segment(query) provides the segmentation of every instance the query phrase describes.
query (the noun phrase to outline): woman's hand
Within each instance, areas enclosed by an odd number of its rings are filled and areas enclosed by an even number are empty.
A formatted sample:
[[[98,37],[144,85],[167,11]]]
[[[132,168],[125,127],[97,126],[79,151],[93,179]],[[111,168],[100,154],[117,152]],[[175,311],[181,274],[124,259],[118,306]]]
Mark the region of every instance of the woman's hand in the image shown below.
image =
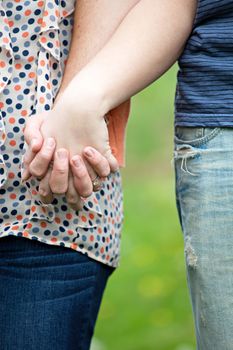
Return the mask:
[[[106,123],[103,117],[96,117],[97,113],[86,108],[81,109],[82,104],[80,103],[76,113],[54,106],[53,110],[34,116],[27,121],[24,132],[26,141],[28,144],[28,149],[24,156],[24,168],[23,179],[27,179],[31,174],[41,179],[39,190],[43,202],[48,203],[52,201],[53,193],[66,193],[68,203],[76,209],[80,208],[82,202],[80,196],[86,197],[91,194],[93,189],[92,180],[98,175],[102,178],[108,175],[110,171],[116,171],[118,168],[118,164],[114,156],[112,155],[108,140],[108,132]],[[80,166],[75,165],[75,160],[79,160]],[[92,151],[92,157],[88,156],[88,151]],[[59,153],[65,156],[60,158]],[[51,168],[51,161],[54,163]],[[94,147],[85,147],[90,145]]]

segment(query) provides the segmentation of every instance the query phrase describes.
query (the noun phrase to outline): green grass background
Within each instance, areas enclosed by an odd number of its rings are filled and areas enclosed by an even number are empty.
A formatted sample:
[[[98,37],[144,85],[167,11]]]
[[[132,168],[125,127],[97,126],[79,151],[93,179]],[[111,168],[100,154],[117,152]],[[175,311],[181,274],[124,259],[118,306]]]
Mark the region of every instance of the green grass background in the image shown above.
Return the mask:
[[[133,97],[131,104],[131,112],[127,129],[126,168],[122,169],[124,196],[124,210],[125,216],[121,247],[121,264],[108,281],[95,330],[94,348],[102,350],[195,350],[194,328],[184,266],[183,240],[175,204],[175,190],[173,166],[171,162],[173,155],[173,136],[174,100],[177,66],[174,66],[160,79]]]

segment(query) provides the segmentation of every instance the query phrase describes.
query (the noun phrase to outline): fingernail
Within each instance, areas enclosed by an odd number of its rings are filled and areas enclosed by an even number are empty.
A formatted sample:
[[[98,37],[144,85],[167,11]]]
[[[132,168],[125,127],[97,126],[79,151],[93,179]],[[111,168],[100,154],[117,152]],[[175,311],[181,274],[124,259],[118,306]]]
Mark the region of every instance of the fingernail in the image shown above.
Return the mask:
[[[22,182],[23,181],[25,181],[26,176],[26,172],[24,169],[21,175]]]
[[[82,165],[82,162],[80,158],[79,157],[77,158],[72,158],[72,163],[73,161],[74,166],[79,167]]]
[[[62,160],[67,159],[67,152],[64,150],[58,150],[57,152],[58,158]]]
[[[46,142],[46,146],[51,147],[53,147],[55,143],[53,137],[52,139],[51,137],[47,139]]]
[[[92,149],[89,149],[84,151],[85,155],[86,155],[91,158],[92,157],[94,157],[95,153]]]
[[[39,189],[39,194],[42,196],[46,196],[47,194],[47,192],[45,190],[41,189]]]

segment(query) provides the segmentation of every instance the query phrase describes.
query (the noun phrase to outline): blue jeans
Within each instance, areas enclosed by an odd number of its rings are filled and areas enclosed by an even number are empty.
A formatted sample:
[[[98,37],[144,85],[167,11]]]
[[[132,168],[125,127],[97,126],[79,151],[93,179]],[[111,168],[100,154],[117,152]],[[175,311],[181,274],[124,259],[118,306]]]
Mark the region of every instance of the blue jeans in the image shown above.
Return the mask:
[[[195,323],[197,350],[233,350],[233,128],[221,127],[176,127],[175,129],[174,152],[174,160],[176,180],[176,192],[177,206],[184,239],[187,277]]]
[[[92,259],[81,253],[65,247],[52,245],[22,237],[10,236],[0,238],[0,350],[85,350],[89,349],[99,308],[106,283],[108,278],[115,269]]]

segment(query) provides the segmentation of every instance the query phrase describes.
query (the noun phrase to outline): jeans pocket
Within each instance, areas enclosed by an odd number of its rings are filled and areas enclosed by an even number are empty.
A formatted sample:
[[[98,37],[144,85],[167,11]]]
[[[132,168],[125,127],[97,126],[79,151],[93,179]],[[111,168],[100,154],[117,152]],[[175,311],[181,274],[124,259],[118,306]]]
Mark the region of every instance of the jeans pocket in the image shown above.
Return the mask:
[[[177,126],[175,127],[174,136],[174,140],[175,144],[188,144],[195,147],[195,146],[199,146],[205,144],[211,140],[212,140],[218,135],[222,128],[220,127],[189,127]]]

